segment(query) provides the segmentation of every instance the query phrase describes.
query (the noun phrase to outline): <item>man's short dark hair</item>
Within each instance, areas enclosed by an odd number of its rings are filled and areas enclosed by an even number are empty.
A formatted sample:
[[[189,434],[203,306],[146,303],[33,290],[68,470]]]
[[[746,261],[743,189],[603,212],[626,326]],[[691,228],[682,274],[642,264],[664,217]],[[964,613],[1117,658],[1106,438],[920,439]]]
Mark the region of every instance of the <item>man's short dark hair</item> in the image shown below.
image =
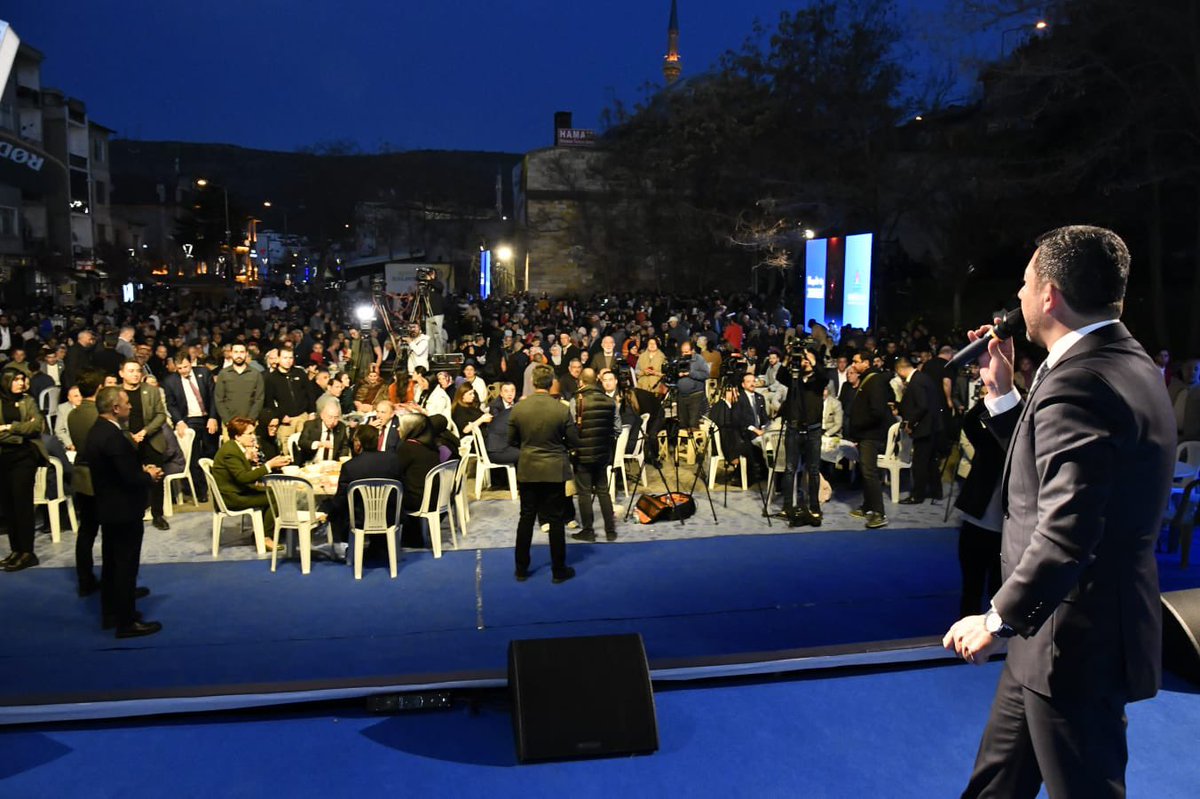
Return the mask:
[[[909,369],[915,368],[912,360],[906,356],[900,356],[895,359],[895,367],[898,369],[902,368]]]
[[[853,355],[858,357],[860,361],[870,364],[873,360],[873,353],[869,350],[865,348],[860,348],[853,353]]]
[[[376,428],[366,424],[362,424],[357,427],[355,431],[355,439],[358,443],[363,451],[371,451],[375,450],[378,444],[380,433]]]
[[[532,385],[535,390],[548,390],[552,387],[554,379],[554,374],[551,368],[543,364],[539,364],[532,370]]]
[[[1034,262],[1034,270],[1040,280],[1049,280],[1060,290],[1071,309],[1081,314],[1094,315],[1105,313],[1116,317],[1121,311],[1128,278],[1130,256],[1127,246],[1117,234],[1104,228],[1084,225],[1072,225],[1051,230],[1037,239],[1037,252]]]
[[[83,397],[89,398],[96,394],[97,390],[103,386],[106,375],[103,369],[95,368],[89,368],[82,371],[77,382],[77,385]]]

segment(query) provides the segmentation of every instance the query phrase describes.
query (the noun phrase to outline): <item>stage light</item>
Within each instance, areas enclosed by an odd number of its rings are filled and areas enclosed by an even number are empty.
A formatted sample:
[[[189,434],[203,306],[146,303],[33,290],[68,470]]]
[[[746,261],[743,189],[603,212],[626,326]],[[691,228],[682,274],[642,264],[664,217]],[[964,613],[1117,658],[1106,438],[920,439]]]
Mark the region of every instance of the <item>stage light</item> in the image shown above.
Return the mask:
[[[354,313],[355,317],[361,326],[369,327],[376,317],[376,313],[372,304],[368,303],[362,303],[355,307]]]
[[[209,182],[206,178],[198,178],[195,182],[197,186],[203,188],[207,186]]]
[[[812,229],[805,229],[804,234],[805,238],[809,240],[815,239],[817,233]]]
[[[1043,30],[1048,27],[1048,23],[1044,20],[1040,20],[1035,24],[1035,28],[1039,30]]]

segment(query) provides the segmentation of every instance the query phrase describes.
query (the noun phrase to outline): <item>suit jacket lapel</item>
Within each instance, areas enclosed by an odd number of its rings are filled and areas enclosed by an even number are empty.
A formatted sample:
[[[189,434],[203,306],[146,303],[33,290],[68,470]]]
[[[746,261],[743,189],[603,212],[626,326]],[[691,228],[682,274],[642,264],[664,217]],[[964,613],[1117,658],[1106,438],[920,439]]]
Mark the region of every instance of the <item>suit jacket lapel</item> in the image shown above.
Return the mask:
[[[1035,396],[1050,378],[1052,372],[1067,361],[1094,351],[1102,347],[1132,336],[1122,322],[1118,322],[1106,326],[1084,336],[1072,346],[1033,388],[1024,399],[1024,404],[1005,457],[1002,492],[1004,511],[1008,509],[1008,488],[1013,451],[1033,406]]]

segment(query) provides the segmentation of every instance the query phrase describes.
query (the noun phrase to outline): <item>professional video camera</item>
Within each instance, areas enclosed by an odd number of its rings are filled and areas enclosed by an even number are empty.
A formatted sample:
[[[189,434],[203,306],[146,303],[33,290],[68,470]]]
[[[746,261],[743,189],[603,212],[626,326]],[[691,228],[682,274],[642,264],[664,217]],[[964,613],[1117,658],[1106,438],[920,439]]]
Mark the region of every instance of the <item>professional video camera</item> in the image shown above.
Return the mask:
[[[416,274],[417,286],[419,290],[429,290],[433,282],[439,277],[436,269],[431,267],[417,267]]]
[[[680,357],[667,361],[664,367],[662,380],[663,384],[671,388],[677,386],[679,379],[688,375],[691,367],[691,359],[687,357]]]
[[[748,360],[739,352],[732,352],[722,364],[721,369],[721,388],[741,388],[742,378],[749,369]]]
[[[797,380],[812,371],[814,362],[820,362],[822,355],[820,345],[811,337],[797,338],[791,340],[788,347],[789,370],[792,377]],[[812,362],[805,356],[810,353],[815,357]]]
[[[617,388],[618,392],[623,394],[633,389],[634,383],[631,369],[627,364],[621,363],[617,363],[614,373],[617,379]]]

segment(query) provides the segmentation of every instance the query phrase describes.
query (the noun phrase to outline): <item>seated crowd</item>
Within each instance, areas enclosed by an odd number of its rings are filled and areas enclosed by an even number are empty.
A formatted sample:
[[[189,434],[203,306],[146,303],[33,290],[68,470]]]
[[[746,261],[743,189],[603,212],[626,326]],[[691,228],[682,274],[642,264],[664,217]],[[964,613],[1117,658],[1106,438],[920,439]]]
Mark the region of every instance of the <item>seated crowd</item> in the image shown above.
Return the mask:
[[[124,306],[104,298],[82,308],[43,307],[0,320],[3,377],[0,386],[0,508],[7,522],[12,552],[4,564],[11,571],[37,564],[33,548],[32,474],[43,454],[54,455],[69,468],[88,426],[74,422],[94,417],[94,397],[103,386],[119,385],[132,399],[128,430],[142,463],[175,474],[183,469],[181,440],[189,440],[193,483],[202,502],[209,490],[198,461],[211,458],[213,478],[229,508],[268,508],[260,478],[287,465],[349,458],[341,476],[387,476],[402,480],[404,510],[418,506],[429,470],[458,454],[464,441],[476,441],[491,464],[518,464],[520,451],[509,434],[509,419],[516,404],[533,393],[533,370],[542,363],[554,372],[550,394],[572,405],[577,424],[585,422],[580,407],[612,406],[612,433],[575,464],[582,540],[593,539],[591,496],[601,497],[606,534],[616,537],[612,508],[596,484],[619,455],[611,450],[621,429],[631,429],[627,451],[643,446],[648,463],[660,460],[659,430],[697,436],[705,418],[715,424],[727,464],[746,462],[756,478],[764,469],[762,442],[774,435],[786,456],[784,507],[820,524],[820,460],[851,457],[862,467],[863,503],[855,513],[871,528],[886,525],[876,462],[895,423],[913,440],[913,489],[907,503],[941,497],[941,462],[982,394],[977,372],[946,373],[954,347],[919,324],[897,331],[828,330],[818,322],[796,323],[786,302],[760,303],[757,297],[596,296],[584,301],[521,296],[445,303],[445,323],[407,330],[402,360],[391,335],[344,326],[340,299],[295,293],[276,303],[240,298],[231,303],[179,306],[168,297]],[[1180,371],[1163,350],[1156,356],[1176,406],[1182,441],[1200,439],[1200,365],[1191,360]],[[338,538],[346,540],[346,497],[340,488],[328,513]],[[149,492],[153,527],[168,530],[161,487]],[[1017,385],[1028,387],[1037,365],[1029,355],[1019,355]],[[424,546],[420,525],[405,526],[404,545]],[[81,591],[93,581],[89,556],[79,558]],[[447,352],[462,353],[461,367],[433,358]],[[38,410],[47,389],[57,389],[58,401]]]

